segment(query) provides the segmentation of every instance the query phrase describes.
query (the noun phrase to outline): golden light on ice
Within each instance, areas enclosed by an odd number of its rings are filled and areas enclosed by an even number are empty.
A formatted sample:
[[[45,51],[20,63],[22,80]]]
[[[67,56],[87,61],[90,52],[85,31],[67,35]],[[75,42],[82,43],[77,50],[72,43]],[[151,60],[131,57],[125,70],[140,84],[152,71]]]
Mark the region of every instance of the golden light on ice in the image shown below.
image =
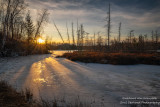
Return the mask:
[[[41,44],[45,42],[46,41],[41,38],[39,38],[38,37],[37,42]]]

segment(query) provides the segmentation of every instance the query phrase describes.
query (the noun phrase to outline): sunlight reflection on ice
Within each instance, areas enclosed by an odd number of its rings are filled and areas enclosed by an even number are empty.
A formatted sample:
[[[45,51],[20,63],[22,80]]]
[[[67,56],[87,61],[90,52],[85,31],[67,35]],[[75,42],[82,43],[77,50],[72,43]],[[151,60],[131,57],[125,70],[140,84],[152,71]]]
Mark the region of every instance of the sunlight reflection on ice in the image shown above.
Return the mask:
[[[22,87],[25,91],[25,88],[29,88],[34,95],[35,99],[39,99],[42,97],[47,100],[51,100],[55,98],[63,97],[63,96],[67,98],[67,100],[74,100],[76,96],[80,96],[81,100],[88,101],[93,97],[96,102],[102,102],[108,106],[108,102],[115,102],[119,103],[118,98],[121,96],[136,96],[134,95],[141,96],[160,95],[158,85],[160,80],[158,76],[159,76],[159,72],[160,66],[144,65],[135,65],[123,66],[113,65],[93,64],[91,63],[89,64],[77,62],[73,62],[67,59],[63,58],[55,58],[55,56],[59,54],[56,50],[53,54],[49,55],[35,55],[15,58],[8,61],[4,63],[0,64],[0,79],[6,78],[10,83],[16,87]],[[18,61],[20,63],[14,63]]]
[[[33,80],[35,81],[33,82],[35,82],[38,83],[36,82],[45,83],[46,82],[44,78],[37,78]]]

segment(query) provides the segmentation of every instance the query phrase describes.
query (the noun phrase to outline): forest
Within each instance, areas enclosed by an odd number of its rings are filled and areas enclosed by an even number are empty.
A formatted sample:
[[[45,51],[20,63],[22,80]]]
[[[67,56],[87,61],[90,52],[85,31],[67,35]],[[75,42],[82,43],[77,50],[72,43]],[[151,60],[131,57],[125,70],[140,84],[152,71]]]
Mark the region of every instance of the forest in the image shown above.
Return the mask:
[[[37,41],[41,38],[41,32],[42,34],[44,24],[47,23],[49,14],[48,11],[49,10],[43,9],[38,12],[36,23],[34,23],[31,15],[30,14],[30,10],[27,9],[27,2],[26,4],[24,0],[4,0],[0,2],[0,52],[1,52],[0,56],[17,56],[33,54],[48,53],[47,47],[46,46],[46,42],[45,44],[41,44]]]
[[[158,53],[158,49],[160,48],[159,36],[160,36],[159,32],[156,30],[151,30],[150,34],[141,35],[143,34],[135,35],[135,30],[130,30],[127,37],[123,37],[121,33],[123,29],[122,30],[123,23],[119,22],[119,26],[117,26],[118,30],[116,39],[115,37],[113,38],[111,33],[112,29],[111,9],[111,5],[109,4],[105,20],[106,36],[102,36],[101,32],[94,33],[94,35],[90,35],[85,29],[84,24],[79,24],[78,19],[77,18],[76,27],[75,29],[73,21],[71,24],[72,25],[71,34],[69,34],[67,22],[66,25],[66,35],[62,35],[55,22],[53,21],[55,28],[56,29],[58,34],[62,41],[61,43],[57,43],[56,41],[48,41],[47,37],[46,39],[45,37],[44,43],[39,42],[40,39],[42,39],[44,25],[48,23],[49,21],[49,13],[47,9],[42,9],[42,10],[38,12],[36,21],[32,21],[34,20],[30,14],[30,10],[26,8],[28,7],[27,2],[26,4],[24,0],[3,0],[5,1],[1,1],[0,16],[0,56],[14,56],[18,55],[19,56],[24,55],[37,54],[48,53],[48,50],[70,50],[87,51],[107,53]],[[67,37],[67,39],[66,40],[63,38]]]

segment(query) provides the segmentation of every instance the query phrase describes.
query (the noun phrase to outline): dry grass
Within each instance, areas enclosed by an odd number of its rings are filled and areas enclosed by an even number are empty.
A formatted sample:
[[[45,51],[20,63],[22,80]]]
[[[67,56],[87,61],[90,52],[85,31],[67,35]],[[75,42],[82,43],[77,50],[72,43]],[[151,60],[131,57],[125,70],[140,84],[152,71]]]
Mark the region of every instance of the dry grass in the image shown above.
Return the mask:
[[[83,102],[78,98],[74,100],[76,101],[68,102],[64,99],[58,99],[56,98],[52,101],[50,101],[44,100],[42,97],[40,101],[33,100],[33,96],[32,92],[28,89],[25,89],[27,90],[21,92],[17,92],[13,87],[6,82],[4,81],[0,81],[0,107],[91,107],[91,105],[92,104]]]
[[[124,65],[141,64],[147,64],[156,65],[160,65],[160,58],[159,56],[155,54],[145,53],[111,53],[95,52],[76,52],[78,51],[71,53],[66,53],[59,57],[64,57],[69,59],[73,61],[78,61],[88,63],[96,63],[109,64],[120,65]]]
[[[0,107],[28,107],[30,106],[27,101],[24,94],[20,93],[19,93],[9,85],[8,84],[7,82],[3,81],[1,81],[0,84]]]

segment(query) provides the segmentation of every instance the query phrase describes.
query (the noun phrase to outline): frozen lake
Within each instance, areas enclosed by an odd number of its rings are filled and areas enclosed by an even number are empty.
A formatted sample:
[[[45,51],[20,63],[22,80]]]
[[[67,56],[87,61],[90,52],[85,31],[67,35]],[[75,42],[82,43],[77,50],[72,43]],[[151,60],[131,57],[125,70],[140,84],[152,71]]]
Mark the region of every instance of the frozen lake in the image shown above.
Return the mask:
[[[122,97],[151,97],[153,96],[159,98],[160,94],[160,66],[150,65],[129,65],[125,66],[120,65],[100,64],[89,64],[77,62],[73,62],[67,59],[63,58],[55,58],[55,56],[63,53],[63,51],[56,51],[52,54],[38,55],[25,56],[10,58],[0,58],[0,79],[7,81],[15,87],[20,90],[21,89],[30,88],[34,94],[35,98],[39,99],[41,97],[45,99],[50,100],[54,98],[65,98],[66,100],[70,100],[74,99],[78,97],[83,101],[92,103],[93,107],[101,106],[108,107],[119,107],[125,105],[120,105],[120,101],[122,100]]]

